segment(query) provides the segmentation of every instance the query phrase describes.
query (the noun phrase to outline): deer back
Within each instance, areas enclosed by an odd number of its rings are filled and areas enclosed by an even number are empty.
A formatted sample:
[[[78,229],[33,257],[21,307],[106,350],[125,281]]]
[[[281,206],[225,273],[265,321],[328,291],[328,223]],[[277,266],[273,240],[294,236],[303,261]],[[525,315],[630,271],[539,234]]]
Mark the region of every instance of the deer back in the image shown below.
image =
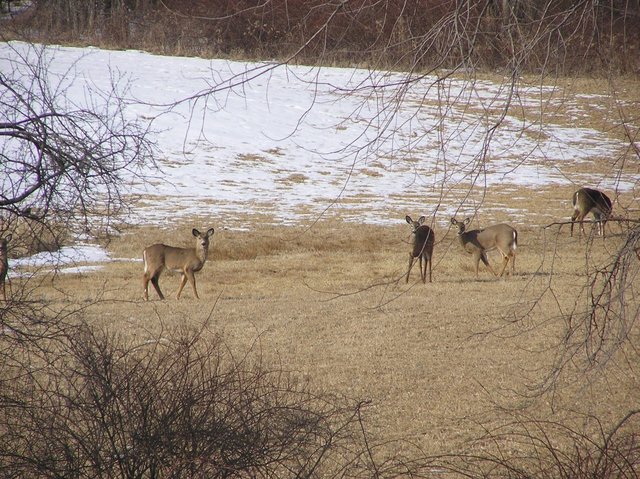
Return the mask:
[[[581,188],[574,193],[573,200],[574,209],[580,212],[584,216],[591,212],[598,217],[610,215],[612,208],[612,203],[609,197],[604,193],[598,190],[589,188]]]
[[[413,251],[412,253],[414,257],[418,257],[423,254],[431,255],[433,250],[434,245],[435,237],[433,230],[427,225],[422,225],[414,230],[414,238]]]
[[[517,234],[515,229],[506,224],[499,224],[497,225],[493,225],[478,231],[476,237],[478,243],[482,246],[484,250],[490,250],[496,248],[498,248],[503,251],[507,251],[514,248],[517,241]]]
[[[163,244],[155,244],[146,248],[144,252],[145,261],[151,271],[161,265],[170,270],[176,271],[181,270],[199,271],[203,266],[207,258],[209,246],[209,239],[213,234],[213,228],[211,228],[205,233],[201,233],[194,228],[193,234],[196,238],[195,246],[191,248],[184,248],[171,246]]]
[[[412,257],[416,258],[424,254],[430,257],[432,255],[435,239],[435,234],[429,226],[425,224],[426,216],[422,216],[415,222],[408,214],[405,219],[408,224],[412,227],[412,231],[414,236],[413,241]]]
[[[178,270],[189,269],[197,272],[202,266],[206,260],[206,251],[199,254],[198,250],[194,248],[181,248],[161,244],[155,245],[149,248],[160,247],[151,251],[154,258],[159,258],[168,270]]]

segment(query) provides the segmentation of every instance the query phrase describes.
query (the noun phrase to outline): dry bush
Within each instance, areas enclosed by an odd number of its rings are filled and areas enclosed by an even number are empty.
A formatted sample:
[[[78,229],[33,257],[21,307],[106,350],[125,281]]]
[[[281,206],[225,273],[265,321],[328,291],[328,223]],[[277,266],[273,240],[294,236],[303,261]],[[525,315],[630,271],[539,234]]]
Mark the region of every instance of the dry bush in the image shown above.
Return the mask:
[[[380,68],[421,70],[442,67],[506,68],[521,71],[595,72],[612,69],[622,72],[632,72],[638,69],[637,56],[640,37],[634,26],[640,15],[640,7],[632,3],[615,1],[605,5],[600,2],[498,2],[491,0],[476,2],[427,2],[416,0],[328,2],[324,0],[296,0],[263,2],[203,0],[195,2],[178,0],[131,2],[86,2],[75,0],[56,0],[35,3],[35,12],[24,20],[32,31],[45,38],[123,48],[142,48],[167,54],[280,59],[295,57],[296,61],[310,63],[366,64]]]
[[[478,453],[462,453],[450,462],[445,462],[442,467],[463,477],[482,479],[496,478],[531,479],[595,479],[636,478],[640,473],[640,440],[638,419],[640,411],[634,410],[625,415],[607,429],[594,417],[584,418],[584,422],[595,430],[588,432],[589,427],[575,429],[560,423],[523,418],[488,433],[474,444],[473,448],[477,448]]]
[[[25,216],[17,217],[9,214],[3,222],[4,231],[9,231],[13,233],[13,239],[9,246],[10,253],[10,257],[17,258],[29,256],[45,251],[49,252],[56,251],[62,246],[71,243],[73,235],[66,224],[55,220],[44,222],[33,220]]]
[[[353,404],[329,395],[318,395],[294,385],[285,371],[268,369],[252,351],[241,357],[233,356],[219,338],[203,335],[203,331],[163,331],[163,335],[140,344],[129,344],[116,334],[104,332],[82,323],[36,355],[20,357],[21,367],[12,378],[2,377],[0,418],[0,471],[4,477],[54,477],[191,478],[204,477],[398,477],[417,472],[426,463],[418,461],[409,463],[391,458],[375,463],[361,414],[364,403]]]

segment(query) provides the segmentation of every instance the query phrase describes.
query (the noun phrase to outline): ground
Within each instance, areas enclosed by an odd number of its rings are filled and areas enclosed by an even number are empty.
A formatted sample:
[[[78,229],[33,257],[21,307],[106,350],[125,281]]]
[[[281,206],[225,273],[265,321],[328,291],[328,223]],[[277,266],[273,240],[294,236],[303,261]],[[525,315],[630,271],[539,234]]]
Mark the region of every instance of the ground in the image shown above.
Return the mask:
[[[560,377],[553,394],[532,394],[552,369],[572,311],[582,311],[588,268],[608,262],[623,239],[624,225],[611,224],[607,239],[569,237],[568,225],[545,227],[551,216],[566,222],[568,202],[554,202],[545,222],[534,224],[513,223],[520,233],[515,275],[495,278],[482,266],[476,279],[470,257],[461,251],[453,231],[436,224],[433,283],[422,284],[416,266],[407,284],[404,277],[408,263],[410,227],[404,222],[404,212],[398,214],[398,226],[379,226],[328,220],[305,226],[262,226],[253,218],[242,218],[243,230],[216,228],[209,260],[196,276],[200,301],[187,285],[179,302],[174,298],[180,276],[166,273],[159,281],[168,300],[160,301],[152,290],[149,303],[142,300],[142,248],[157,241],[186,246],[191,244],[191,227],[216,227],[219,217],[202,217],[164,228],[132,227],[106,247],[116,260],[96,272],[60,275],[54,287],[46,280],[37,286],[37,294],[56,307],[72,304],[88,305],[83,314],[96,326],[116,331],[133,344],[156,340],[178,325],[198,327],[206,323],[208,333],[221,335],[234,354],[256,354],[268,364],[291,372],[295,382],[315,390],[343,395],[354,400],[371,400],[367,415],[372,434],[379,439],[407,439],[430,453],[461,448],[488,429],[509,420],[513,411],[522,409],[537,418],[555,419],[593,414],[612,421],[633,406],[635,381],[623,374],[624,364],[615,362],[605,378],[582,376],[573,367]],[[489,259],[496,265],[500,258],[494,253]],[[588,377],[589,385],[573,379]]]

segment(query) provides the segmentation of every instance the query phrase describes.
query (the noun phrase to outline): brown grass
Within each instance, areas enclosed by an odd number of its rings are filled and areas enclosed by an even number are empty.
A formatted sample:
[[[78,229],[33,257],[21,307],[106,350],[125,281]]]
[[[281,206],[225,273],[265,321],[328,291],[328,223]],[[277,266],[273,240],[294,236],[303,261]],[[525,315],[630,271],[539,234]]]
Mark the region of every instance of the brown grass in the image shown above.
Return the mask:
[[[531,398],[531,387],[539,383],[551,369],[567,324],[567,314],[586,307],[586,272],[609,261],[623,239],[621,225],[611,224],[606,242],[598,237],[587,251],[585,239],[569,238],[568,226],[543,227],[571,215],[571,196],[576,186],[501,187],[469,193],[464,184],[446,193],[448,198],[465,198],[464,213],[480,208],[472,227],[507,221],[520,231],[515,276],[497,279],[482,268],[476,280],[470,256],[462,254],[446,217],[437,217],[432,284],[421,284],[416,266],[407,285],[404,281],[410,248],[406,215],[421,216],[420,205],[437,202],[419,189],[403,194],[404,203],[416,205],[413,211],[389,211],[385,219],[398,218],[395,226],[364,225],[332,219],[295,227],[271,226],[277,221],[262,212],[233,217],[203,216],[176,223],[130,228],[106,245],[114,260],[96,273],[60,275],[55,283],[41,281],[33,293],[57,310],[70,304],[84,306],[90,323],[117,331],[135,345],[163,335],[175,324],[201,325],[208,321],[211,335],[221,335],[234,355],[251,351],[263,356],[265,361],[292,372],[300,384],[353,398],[373,400],[366,420],[377,440],[408,439],[431,453],[470,449],[469,441],[482,435],[486,430],[510,420],[515,409],[539,420],[557,421],[579,430],[590,425],[584,418],[597,416],[605,429],[638,404],[637,353],[628,349],[605,368],[585,377],[570,369],[552,392]],[[191,229],[215,227],[210,260],[196,276],[201,300],[195,300],[188,285],[179,301],[173,299],[180,277],[165,273],[160,281],[167,300],[142,302],[142,249],[155,241],[178,246],[192,245]],[[586,165],[567,162],[557,166],[568,179],[575,173],[600,178],[612,177],[620,158],[600,158]],[[598,117],[597,110],[580,126],[593,127],[622,139],[613,104],[609,112]],[[614,198],[614,214],[637,219],[640,208],[632,192],[619,195]],[[566,86],[566,94],[603,92],[582,80]],[[368,215],[367,198],[354,198],[348,210]],[[238,155],[236,159],[250,165],[268,160],[264,154]],[[637,162],[627,161],[621,177],[638,179]],[[307,180],[303,175],[292,175],[285,179],[293,185]],[[365,174],[374,175],[382,163],[372,162]],[[622,100],[629,101],[630,89],[622,82]],[[638,345],[637,328],[628,342]],[[499,258],[494,254],[489,258],[495,266]],[[570,122],[564,110],[557,115]],[[264,153],[281,154],[275,148]],[[14,277],[14,290],[21,280]]]
[[[481,434],[486,427],[509,419],[505,408],[527,407],[538,418],[562,419],[567,411],[614,417],[634,402],[634,379],[615,372],[605,378],[592,378],[588,388],[568,382],[552,396],[530,402],[523,395],[549,371],[565,324],[558,312],[572,309],[585,283],[585,242],[568,236],[567,227],[542,229],[543,222],[532,226],[517,225],[521,237],[514,277],[497,279],[483,269],[475,280],[471,259],[460,251],[453,232],[437,224],[433,283],[423,285],[415,268],[408,285],[404,282],[409,250],[409,227],[399,218],[397,226],[387,227],[324,221],[309,227],[262,227],[253,217],[236,224],[255,227],[250,232],[220,228],[216,219],[195,223],[131,229],[107,246],[114,258],[132,258],[114,261],[97,273],[62,275],[53,288],[45,281],[37,292],[54,306],[70,302],[89,304],[86,313],[94,325],[115,329],[136,344],[161,335],[168,326],[178,323],[200,325],[211,317],[211,334],[221,334],[235,355],[257,350],[267,361],[294,372],[299,381],[315,389],[373,401],[368,418],[374,436],[380,439],[407,438],[432,453],[464,448],[467,441]],[[210,259],[198,276],[199,302],[187,286],[180,301],[173,299],[180,277],[164,273],[160,282],[168,300],[143,302],[141,251],[145,245],[156,242],[190,246],[192,227],[216,227]],[[605,241],[595,240],[589,262],[603,262],[612,253],[622,236],[612,235]],[[604,379],[615,380],[615,388]]]

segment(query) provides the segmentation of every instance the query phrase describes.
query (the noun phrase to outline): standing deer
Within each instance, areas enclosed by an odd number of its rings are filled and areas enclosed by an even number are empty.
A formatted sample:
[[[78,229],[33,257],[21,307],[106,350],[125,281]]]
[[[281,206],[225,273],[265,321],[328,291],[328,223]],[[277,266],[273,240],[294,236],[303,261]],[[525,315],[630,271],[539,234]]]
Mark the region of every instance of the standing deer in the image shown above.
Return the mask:
[[[515,273],[515,256],[517,245],[517,230],[506,224],[501,224],[490,226],[485,229],[466,231],[466,228],[472,219],[468,218],[461,222],[457,221],[455,218],[451,218],[451,222],[454,226],[458,226],[458,236],[460,243],[465,251],[473,255],[475,266],[476,278],[478,275],[479,263],[480,259],[494,275],[499,276],[503,275],[510,260],[512,265],[512,273]],[[497,275],[487,260],[486,252],[496,249],[501,253],[503,258],[502,269],[499,275]]]
[[[611,214],[612,208],[612,203],[609,197],[601,191],[589,188],[581,188],[574,193],[572,200],[574,212],[571,218],[571,236],[573,236],[574,223],[577,221],[580,222],[580,233],[585,235],[583,222],[584,218],[591,212],[598,225],[598,234],[605,235],[605,226],[608,218]]]
[[[406,277],[406,282],[408,284],[410,272],[414,264],[416,258],[419,258],[422,283],[426,283],[427,264],[428,265],[429,275],[429,282],[432,282],[432,258],[435,239],[435,235],[432,229],[428,226],[422,223],[426,220],[425,216],[421,216],[417,221],[413,221],[411,217],[407,215],[406,222],[412,227],[413,235],[413,248],[409,258],[409,265]]]
[[[194,248],[182,248],[174,247],[163,244],[155,244],[148,247],[143,251],[144,269],[143,281],[144,285],[144,299],[148,301],[148,284],[150,280],[161,300],[165,298],[159,287],[159,276],[165,268],[171,270],[181,272],[181,281],[176,296],[178,300],[188,279],[191,284],[195,297],[199,299],[194,273],[201,270],[207,259],[210,238],[214,233],[214,229],[210,228],[205,234],[194,228],[191,232],[196,239]]]
[[[12,234],[10,234],[5,237],[0,239],[0,286],[2,289],[3,298],[6,303],[6,283],[8,271],[8,244],[12,239]]]

